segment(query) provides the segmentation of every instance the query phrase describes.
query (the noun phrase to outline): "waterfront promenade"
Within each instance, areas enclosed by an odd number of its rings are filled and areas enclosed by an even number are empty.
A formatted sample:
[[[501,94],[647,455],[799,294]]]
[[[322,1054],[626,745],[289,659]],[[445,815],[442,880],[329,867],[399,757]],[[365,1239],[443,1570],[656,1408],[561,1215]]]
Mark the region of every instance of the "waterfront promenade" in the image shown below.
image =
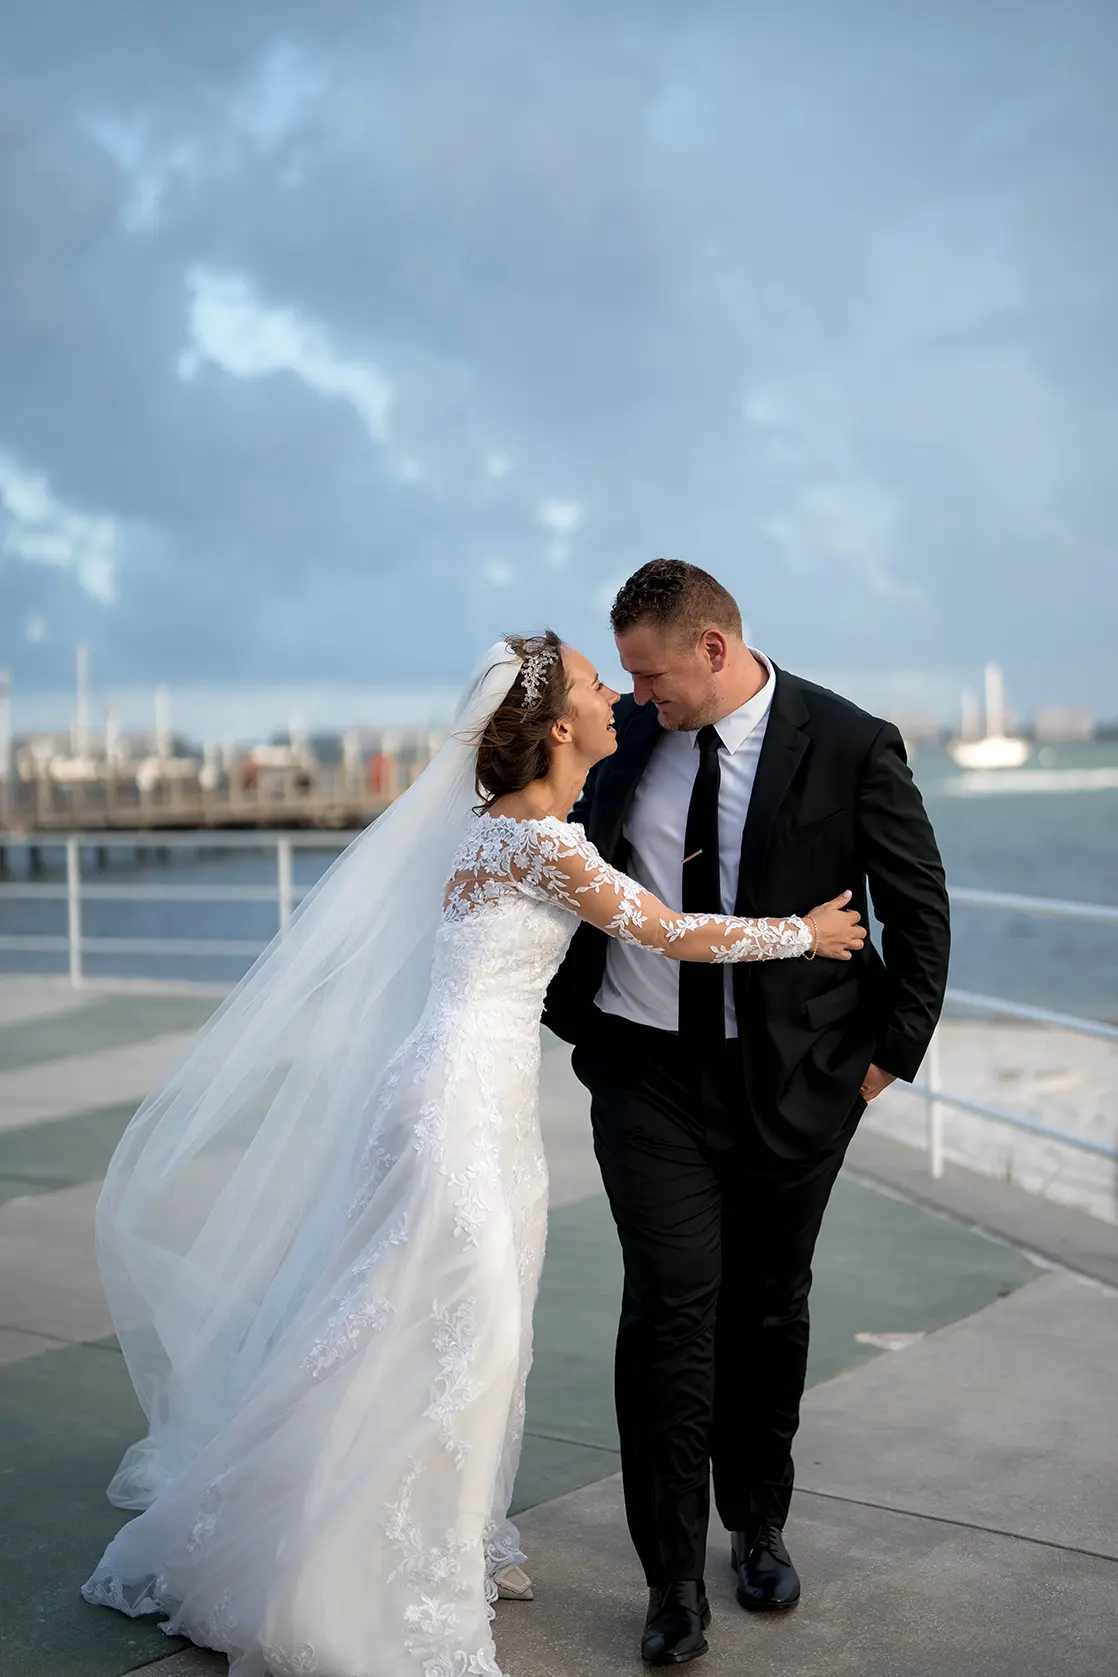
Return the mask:
[[[1118,1233],[1112,1225],[952,1166],[934,1182],[913,1150],[867,1130],[858,1139],[828,1216],[816,1266],[813,1351],[789,1540],[805,1580],[803,1605],[776,1620],[750,1618],[735,1605],[723,1534],[713,1531],[708,1571],[714,1617],[703,1677],[950,1677],[1111,1677],[1118,1663],[1118,1425]],[[220,1674],[226,1662],[164,1638],[155,1625],[84,1606],[76,1591],[121,1518],[103,1499],[104,1482],[141,1425],[92,1265],[91,1216],[104,1166],[139,1097],[169,1068],[220,992],[148,982],[71,988],[58,979],[2,978],[0,985],[0,1668],[5,1677],[109,1677],[150,1665],[162,1677]],[[588,1143],[585,1100],[559,1043],[546,1043],[542,1105],[554,1192],[518,1506],[538,1599],[498,1607],[501,1663],[515,1677],[576,1677],[642,1670],[636,1653],[645,1599],[624,1528],[611,1407],[611,1344],[620,1284],[614,1236]]]

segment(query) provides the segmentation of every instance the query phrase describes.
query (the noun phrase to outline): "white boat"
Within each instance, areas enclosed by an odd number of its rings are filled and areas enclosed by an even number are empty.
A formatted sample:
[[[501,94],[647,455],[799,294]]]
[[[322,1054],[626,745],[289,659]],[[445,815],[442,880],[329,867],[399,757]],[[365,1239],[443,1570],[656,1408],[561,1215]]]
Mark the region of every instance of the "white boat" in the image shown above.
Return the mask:
[[[948,748],[952,758],[960,767],[977,770],[1010,769],[1021,768],[1030,756],[1030,745],[1024,738],[1006,733],[1003,672],[998,665],[988,664],[985,668],[985,733],[978,737],[976,708],[969,694],[964,694],[961,735]]]
[[[959,766],[970,769],[1007,769],[1022,767],[1029,758],[1030,750],[1028,742],[1018,737],[1001,735],[989,735],[973,741],[955,741],[950,748],[950,755]]]

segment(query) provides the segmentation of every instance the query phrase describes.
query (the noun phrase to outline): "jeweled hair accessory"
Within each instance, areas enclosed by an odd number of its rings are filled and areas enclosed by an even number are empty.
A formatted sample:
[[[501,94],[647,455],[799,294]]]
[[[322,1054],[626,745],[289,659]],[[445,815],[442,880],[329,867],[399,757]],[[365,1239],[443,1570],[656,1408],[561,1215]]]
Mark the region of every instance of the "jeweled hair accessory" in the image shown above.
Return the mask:
[[[539,701],[545,684],[547,672],[558,656],[558,652],[553,646],[545,645],[528,653],[524,659],[522,667],[522,678],[524,695],[522,701],[524,708],[530,708]]]

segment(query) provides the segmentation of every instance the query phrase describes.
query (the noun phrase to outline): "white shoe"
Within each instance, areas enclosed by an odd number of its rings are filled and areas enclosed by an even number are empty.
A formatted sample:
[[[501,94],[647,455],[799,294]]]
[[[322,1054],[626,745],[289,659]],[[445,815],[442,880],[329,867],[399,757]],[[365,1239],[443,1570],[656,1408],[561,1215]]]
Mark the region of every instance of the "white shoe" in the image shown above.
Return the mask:
[[[493,1575],[496,1585],[499,1599],[508,1600],[530,1601],[534,1599],[534,1592],[531,1579],[518,1564],[513,1563],[496,1570]]]

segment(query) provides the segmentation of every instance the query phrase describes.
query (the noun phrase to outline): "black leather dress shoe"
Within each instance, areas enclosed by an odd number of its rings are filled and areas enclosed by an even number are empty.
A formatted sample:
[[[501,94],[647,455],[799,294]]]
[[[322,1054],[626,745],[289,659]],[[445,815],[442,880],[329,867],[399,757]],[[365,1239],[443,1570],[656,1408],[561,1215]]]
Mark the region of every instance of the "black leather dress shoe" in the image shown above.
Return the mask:
[[[686,1663],[706,1653],[709,1647],[703,1634],[711,1619],[704,1583],[694,1580],[681,1580],[650,1588],[649,1609],[641,1646],[642,1659],[649,1665],[666,1665]]]
[[[751,1542],[747,1533],[737,1532],[732,1535],[731,1564],[737,1576],[737,1599],[744,1608],[753,1611],[778,1610],[794,1606],[801,1595],[800,1581],[785,1545],[781,1527],[767,1520],[761,1524]]]

